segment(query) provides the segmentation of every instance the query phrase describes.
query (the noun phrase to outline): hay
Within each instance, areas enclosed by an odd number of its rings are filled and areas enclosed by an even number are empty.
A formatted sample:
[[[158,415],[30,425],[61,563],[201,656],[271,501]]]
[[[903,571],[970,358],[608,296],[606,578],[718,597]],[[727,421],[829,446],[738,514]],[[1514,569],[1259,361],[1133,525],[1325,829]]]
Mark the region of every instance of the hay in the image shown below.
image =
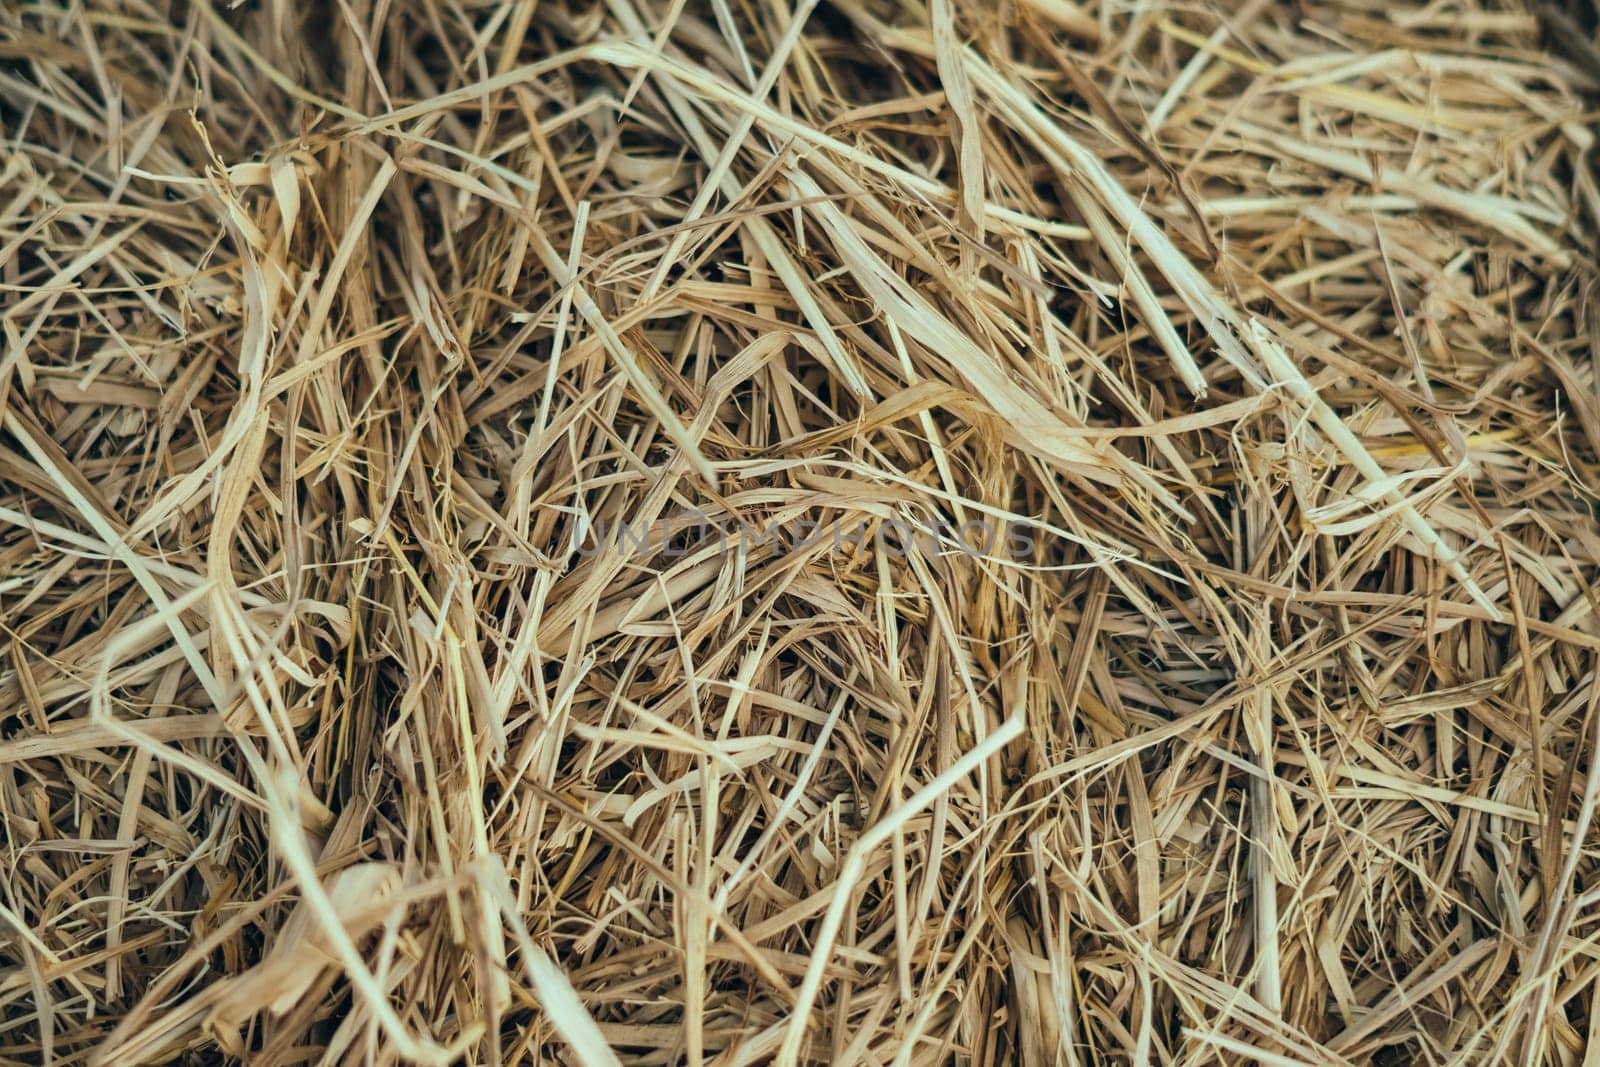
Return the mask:
[[[1592,103],[1600,78],[1589,8],[1249,0],[1239,9],[1040,0],[340,0],[336,3],[29,0],[0,9],[0,812],[0,1057],[7,1063],[931,1063],[1600,1064],[1599,628],[1600,436]]]

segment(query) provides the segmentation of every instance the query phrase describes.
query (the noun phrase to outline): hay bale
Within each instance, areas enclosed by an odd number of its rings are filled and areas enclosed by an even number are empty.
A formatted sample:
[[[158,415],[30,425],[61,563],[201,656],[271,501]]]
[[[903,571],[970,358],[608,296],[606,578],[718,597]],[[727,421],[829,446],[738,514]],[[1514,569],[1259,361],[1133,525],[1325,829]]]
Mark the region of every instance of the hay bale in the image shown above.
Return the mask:
[[[1045,0],[604,0],[88,2],[7,4],[0,14],[0,569],[1,1055],[7,1063],[1199,1063],[1600,1062],[1595,954],[1600,437],[1591,102],[1599,81],[1591,10],[1322,0],[1213,9]]]

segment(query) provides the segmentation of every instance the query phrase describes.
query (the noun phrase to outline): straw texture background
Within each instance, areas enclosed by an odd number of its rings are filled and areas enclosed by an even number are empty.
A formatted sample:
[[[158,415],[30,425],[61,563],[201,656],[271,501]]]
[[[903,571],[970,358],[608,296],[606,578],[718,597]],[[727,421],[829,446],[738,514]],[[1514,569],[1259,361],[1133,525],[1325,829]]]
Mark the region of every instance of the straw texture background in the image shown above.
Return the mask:
[[[1600,381],[1596,375],[1595,10],[1440,0],[1184,3],[1162,0],[328,0],[6,0],[0,12],[0,1053],[5,1064],[1392,1064],[1600,1065],[1600,684]]]

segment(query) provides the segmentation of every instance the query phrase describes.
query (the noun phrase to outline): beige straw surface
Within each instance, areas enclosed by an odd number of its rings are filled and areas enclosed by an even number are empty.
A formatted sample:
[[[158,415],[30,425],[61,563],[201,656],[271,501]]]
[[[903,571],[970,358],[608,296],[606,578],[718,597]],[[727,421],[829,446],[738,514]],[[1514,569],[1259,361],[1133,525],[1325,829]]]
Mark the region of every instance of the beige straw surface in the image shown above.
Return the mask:
[[[1477,1065],[1600,1067],[1600,430],[1596,4],[1441,0],[239,0],[0,0],[0,1064],[497,1065]]]

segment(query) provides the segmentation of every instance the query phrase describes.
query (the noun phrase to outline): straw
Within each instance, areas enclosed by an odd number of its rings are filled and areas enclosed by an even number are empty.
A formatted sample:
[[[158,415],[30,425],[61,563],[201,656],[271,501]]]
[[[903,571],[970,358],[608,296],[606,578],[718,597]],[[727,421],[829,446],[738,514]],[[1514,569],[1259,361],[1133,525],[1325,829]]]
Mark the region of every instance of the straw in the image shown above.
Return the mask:
[[[1596,18],[1586,5],[1102,2],[1098,0],[259,0],[84,0],[0,5],[0,1058],[5,1064],[1021,1064],[1600,1064],[1595,918],[1600,901],[1600,429]]]

